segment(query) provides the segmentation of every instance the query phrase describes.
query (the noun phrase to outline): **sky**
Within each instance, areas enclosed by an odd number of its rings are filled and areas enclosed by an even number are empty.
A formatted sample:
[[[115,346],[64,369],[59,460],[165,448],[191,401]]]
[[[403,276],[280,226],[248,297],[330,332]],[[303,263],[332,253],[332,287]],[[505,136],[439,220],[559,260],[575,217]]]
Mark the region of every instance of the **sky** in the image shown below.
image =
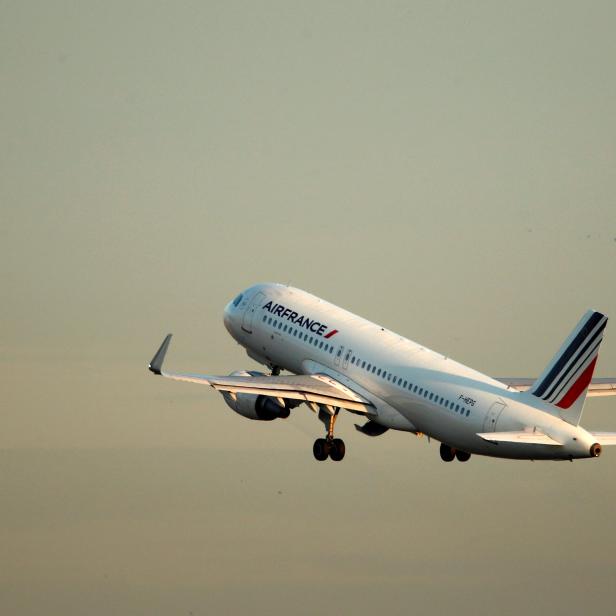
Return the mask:
[[[319,464],[310,449],[323,427],[304,406],[286,420],[260,424],[235,415],[212,389],[154,379],[145,367],[166,333],[175,333],[167,361],[174,369],[226,374],[237,369],[259,369],[222,327],[222,309],[242,289],[258,281],[289,282],[493,376],[537,376],[586,308],[616,315],[616,142],[615,5],[611,2],[173,2],[16,2],[0,0],[0,279],[3,291],[0,350],[2,392],[0,541],[4,554],[0,574],[0,611],[15,614],[311,614],[324,607],[337,613],[441,613],[564,614],[612,607],[616,546],[614,532],[616,451],[606,450],[598,461],[535,463],[472,458],[467,464],[442,464],[436,442],[392,431],[372,440],[353,430],[354,416],[342,416],[336,427],[348,446],[344,462]],[[616,430],[613,400],[596,398],[587,404],[582,423],[590,429]],[[608,324],[596,376],[616,376],[616,342]]]

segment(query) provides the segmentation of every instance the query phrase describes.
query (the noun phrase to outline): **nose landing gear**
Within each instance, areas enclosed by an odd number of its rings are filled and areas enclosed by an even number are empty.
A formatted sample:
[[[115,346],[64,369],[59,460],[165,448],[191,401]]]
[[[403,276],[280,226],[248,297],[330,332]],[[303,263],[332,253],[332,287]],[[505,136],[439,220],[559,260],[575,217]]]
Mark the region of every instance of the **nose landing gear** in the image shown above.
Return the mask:
[[[346,448],[343,440],[338,438],[334,438],[334,426],[339,412],[339,408],[335,408],[333,414],[322,416],[320,411],[320,417],[324,423],[327,422],[327,434],[325,438],[316,439],[313,446],[313,453],[315,458],[319,461],[323,461],[330,457],[332,461],[341,461],[345,455]]]

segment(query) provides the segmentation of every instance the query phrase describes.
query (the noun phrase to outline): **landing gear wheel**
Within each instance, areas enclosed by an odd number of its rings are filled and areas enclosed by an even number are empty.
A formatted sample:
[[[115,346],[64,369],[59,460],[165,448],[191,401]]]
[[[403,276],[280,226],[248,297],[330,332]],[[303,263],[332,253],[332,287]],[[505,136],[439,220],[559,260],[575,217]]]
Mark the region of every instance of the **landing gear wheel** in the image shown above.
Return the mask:
[[[340,461],[344,458],[345,454],[345,445],[343,439],[336,438],[331,441],[329,454],[330,458],[334,461]]]
[[[470,453],[458,450],[456,450],[455,455],[458,461],[462,462],[466,462],[470,459],[471,455]]]
[[[321,438],[315,440],[313,447],[313,452],[314,456],[318,461],[322,461],[326,460],[329,454],[329,445],[325,439]]]
[[[446,444],[442,443],[440,447],[440,455],[442,460],[446,462],[451,462],[454,458],[456,454],[455,450]]]

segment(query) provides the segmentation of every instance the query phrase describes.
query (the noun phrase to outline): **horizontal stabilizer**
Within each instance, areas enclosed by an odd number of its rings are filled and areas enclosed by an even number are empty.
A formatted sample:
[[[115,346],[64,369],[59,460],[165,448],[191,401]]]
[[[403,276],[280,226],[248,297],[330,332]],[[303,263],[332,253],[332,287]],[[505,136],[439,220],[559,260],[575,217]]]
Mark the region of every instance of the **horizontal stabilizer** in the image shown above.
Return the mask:
[[[587,391],[587,397],[595,397],[616,396],[616,377],[601,377],[592,379]],[[537,379],[525,377],[524,378],[510,377],[497,377],[498,380],[511,388],[521,392],[529,390]]]
[[[530,444],[547,445],[562,446],[562,443],[558,442],[547,435],[539,431],[511,431],[507,432],[477,433],[477,435],[486,441],[498,443],[501,442],[511,443]]]
[[[591,435],[596,439],[599,444],[603,446],[616,445],[616,433],[612,432],[590,432]]]

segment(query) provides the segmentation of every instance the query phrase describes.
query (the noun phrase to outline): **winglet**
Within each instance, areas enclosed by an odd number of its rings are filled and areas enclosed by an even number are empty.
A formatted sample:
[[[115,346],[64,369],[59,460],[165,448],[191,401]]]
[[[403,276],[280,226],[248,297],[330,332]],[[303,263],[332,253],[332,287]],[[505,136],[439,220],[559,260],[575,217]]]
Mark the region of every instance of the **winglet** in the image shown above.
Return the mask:
[[[169,345],[173,334],[168,334],[165,338],[163,342],[151,361],[148,367],[150,371],[157,375],[162,375],[162,365]]]

